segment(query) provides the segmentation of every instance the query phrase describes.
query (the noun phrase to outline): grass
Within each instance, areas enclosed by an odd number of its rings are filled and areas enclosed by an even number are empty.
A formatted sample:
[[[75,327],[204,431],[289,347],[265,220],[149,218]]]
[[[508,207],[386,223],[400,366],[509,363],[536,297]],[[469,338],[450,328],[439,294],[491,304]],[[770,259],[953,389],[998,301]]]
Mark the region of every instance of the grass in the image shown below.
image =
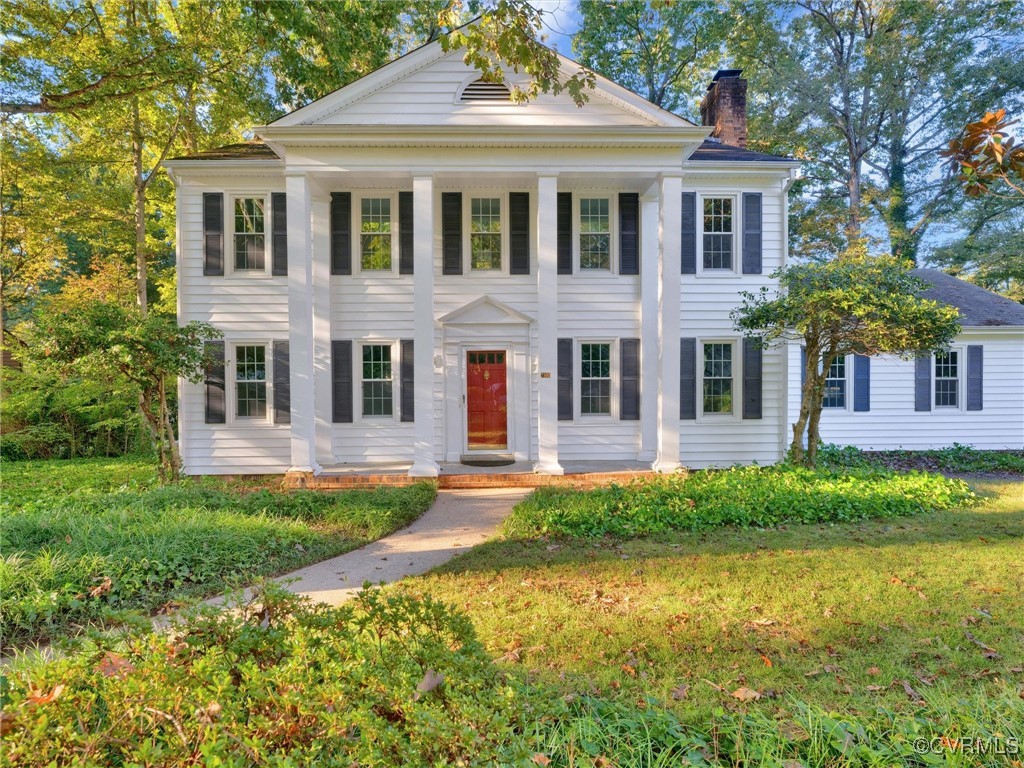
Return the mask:
[[[244,583],[262,575],[274,575],[354,549],[408,524],[431,505],[436,489],[429,482],[408,487],[338,492],[301,491],[284,493],[270,488],[240,487],[208,478],[158,488],[150,462],[128,459],[4,462],[0,575],[0,627],[5,648],[53,640],[91,626],[106,626],[124,621],[128,612],[150,612]]]
[[[787,526],[767,530],[724,528],[699,533],[673,532],[638,539],[541,537],[495,541],[476,548],[427,576],[403,582],[402,589],[452,602],[469,613],[487,649],[507,667],[568,694],[601,696],[625,702],[652,701],[671,710],[686,724],[707,724],[719,709],[785,719],[803,705],[870,718],[881,709],[905,717],[920,712],[919,694],[955,713],[958,699],[980,697],[1015,701],[1024,684],[1024,574],[1024,483],[984,483],[977,486],[985,498],[971,509],[928,513],[905,519]],[[743,688],[758,695],[745,702],[733,694]],[[1018,706],[1019,726],[1024,728],[1024,706]]]

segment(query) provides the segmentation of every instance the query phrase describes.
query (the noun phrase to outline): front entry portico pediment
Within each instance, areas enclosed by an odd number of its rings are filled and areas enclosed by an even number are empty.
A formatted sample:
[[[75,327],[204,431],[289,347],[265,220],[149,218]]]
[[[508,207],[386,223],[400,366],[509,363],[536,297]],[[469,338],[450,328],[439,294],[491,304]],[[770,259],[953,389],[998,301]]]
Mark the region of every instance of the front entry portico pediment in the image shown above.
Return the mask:
[[[439,318],[439,322],[444,325],[520,325],[533,323],[534,319],[497,300],[485,295]]]

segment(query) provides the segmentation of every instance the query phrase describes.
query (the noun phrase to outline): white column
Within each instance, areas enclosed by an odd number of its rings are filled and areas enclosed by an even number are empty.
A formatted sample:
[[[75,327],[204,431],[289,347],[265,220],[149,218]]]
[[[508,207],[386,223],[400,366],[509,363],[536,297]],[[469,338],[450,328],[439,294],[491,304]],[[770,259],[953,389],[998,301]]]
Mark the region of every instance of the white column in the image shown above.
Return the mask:
[[[312,188],[311,212],[312,216],[312,248],[314,368],[316,452],[317,461],[322,464],[335,464],[333,441],[331,364],[331,286],[330,263],[330,198],[328,193],[314,184]]]
[[[656,471],[671,472],[680,467],[679,410],[680,337],[681,243],[681,178],[677,176],[666,176],[661,179],[660,210],[660,244],[659,327],[659,366],[658,371],[659,393],[657,454],[653,467]]]
[[[538,175],[537,189],[536,249],[538,256],[537,286],[538,298],[537,322],[538,326],[539,399],[538,418],[538,459],[534,468],[536,473],[559,475],[564,473],[558,459],[558,390],[557,386],[558,288],[557,261],[557,174]]]
[[[408,475],[422,477],[437,477],[440,468],[435,460],[434,439],[435,409],[433,360],[435,323],[434,312],[434,206],[433,180],[431,176],[415,176],[413,180],[414,230],[414,273],[413,277],[414,307],[414,376],[415,382],[414,461]]]
[[[659,249],[660,193],[659,185],[655,183],[640,197],[640,293],[641,357],[640,385],[641,401],[640,414],[641,424],[640,449],[637,460],[653,463],[657,456],[658,423],[659,331]]]
[[[320,469],[316,459],[316,443],[314,385],[313,274],[310,183],[305,174],[286,174],[287,212],[289,256],[288,273],[289,339],[291,398],[291,466],[288,473],[319,473]]]

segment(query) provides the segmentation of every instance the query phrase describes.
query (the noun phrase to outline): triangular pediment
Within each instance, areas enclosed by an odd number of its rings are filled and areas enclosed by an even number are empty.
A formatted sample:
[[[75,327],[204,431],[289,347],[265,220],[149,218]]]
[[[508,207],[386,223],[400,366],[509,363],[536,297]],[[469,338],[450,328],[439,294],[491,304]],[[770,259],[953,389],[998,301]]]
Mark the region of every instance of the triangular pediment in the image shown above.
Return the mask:
[[[351,125],[410,126],[459,126],[548,127],[552,126],[693,127],[692,123],[653,104],[603,77],[597,76],[595,89],[588,91],[589,102],[578,108],[568,94],[544,94],[524,104],[488,99],[464,98],[467,87],[479,80],[479,71],[464,63],[462,50],[445,52],[436,40],[419,48],[342,88],[275,121],[270,127]],[[578,64],[560,55],[564,77],[570,76],[579,70]],[[510,72],[508,84],[525,85],[526,79]]]
[[[439,318],[439,322],[446,325],[519,325],[532,323],[533,319],[528,316],[497,300],[485,295]]]

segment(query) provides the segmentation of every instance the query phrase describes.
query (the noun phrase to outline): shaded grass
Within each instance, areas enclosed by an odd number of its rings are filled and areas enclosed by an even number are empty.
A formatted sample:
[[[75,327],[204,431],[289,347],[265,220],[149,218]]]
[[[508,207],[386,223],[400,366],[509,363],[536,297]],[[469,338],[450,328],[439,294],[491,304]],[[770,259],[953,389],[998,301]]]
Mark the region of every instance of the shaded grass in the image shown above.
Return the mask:
[[[157,487],[149,464],[125,459],[5,463],[0,542],[0,628],[5,646],[50,640],[88,625],[101,626],[122,621],[124,611],[149,611],[244,583],[260,575],[274,575],[354,549],[408,524],[429,507],[435,495],[435,485],[427,483],[401,488],[332,492],[239,489],[220,480],[186,481],[176,485]]]
[[[568,693],[600,695],[631,702],[648,698],[675,711],[685,723],[707,722],[719,708],[785,717],[795,702],[867,717],[880,708],[909,715],[920,709],[902,683],[955,707],[956,697],[990,695],[1015,700],[1024,680],[1024,568],[1024,483],[978,483],[986,498],[971,510],[936,512],[905,519],[836,524],[796,525],[769,530],[725,528],[697,534],[678,532],[631,540],[549,538],[498,541],[480,546],[427,576],[404,582],[404,589],[449,601],[469,612],[487,648],[507,666]],[[730,694],[745,686],[763,697],[744,704]]]

